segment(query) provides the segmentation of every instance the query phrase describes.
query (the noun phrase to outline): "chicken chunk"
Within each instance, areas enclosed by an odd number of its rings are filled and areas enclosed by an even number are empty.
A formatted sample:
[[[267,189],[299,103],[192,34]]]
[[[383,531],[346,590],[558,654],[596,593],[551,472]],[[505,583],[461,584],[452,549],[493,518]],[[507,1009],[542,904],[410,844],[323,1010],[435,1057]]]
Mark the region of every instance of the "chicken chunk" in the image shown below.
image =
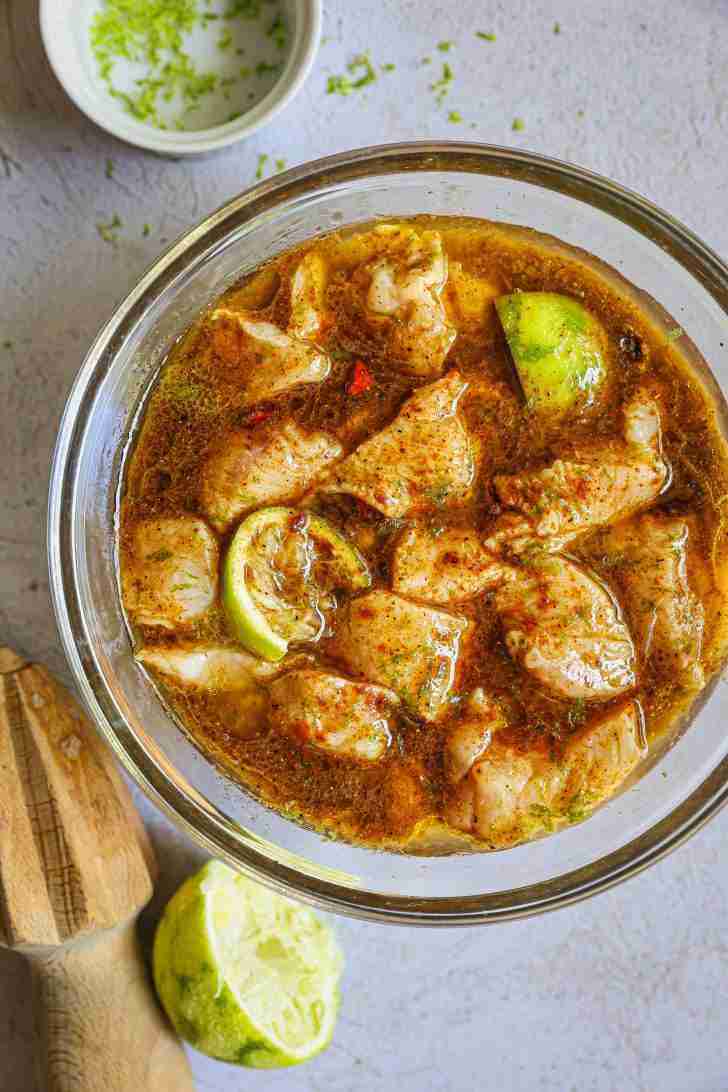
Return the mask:
[[[500,616],[509,653],[545,688],[566,698],[605,702],[635,685],[635,653],[632,640],[615,601],[602,584],[574,563],[559,556],[544,555],[531,565],[513,569],[511,578],[495,592],[495,606]]]
[[[326,305],[325,299],[326,289],[326,267],[323,258],[315,252],[309,252],[300,262],[292,279],[291,288],[291,316],[289,326],[289,333],[296,337],[307,340],[314,340],[321,331],[325,323]]]
[[[668,480],[669,469],[662,456],[660,416],[657,404],[645,392],[638,392],[624,408],[624,444],[617,446],[596,445],[565,460],[559,459],[542,470],[496,476],[495,485],[500,501],[505,505],[518,511],[519,515],[506,514],[485,543],[489,548],[515,554],[530,550],[536,545],[555,552],[578,536],[600,525],[616,521],[650,503],[660,492]]]
[[[611,527],[603,545],[615,564],[615,572],[625,593],[625,608],[639,647],[645,659],[654,661],[677,677],[697,685],[704,681],[700,660],[704,620],[704,611],[701,603],[690,587],[688,576],[688,549],[694,526],[685,518],[660,514],[647,514]]]
[[[446,776],[453,785],[461,782],[471,769],[476,761],[491,744],[494,733],[506,725],[502,710],[497,702],[479,686],[470,696],[465,707],[463,719],[455,726],[448,737],[444,758]]]
[[[349,679],[321,670],[312,669],[287,672],[270,686],[270,722],[273,727],[299,741],[345,757],[376,761],[384,755],[391,741],[389,717],[399,702],[398,695],[383,687]]]
[[[211,691],[230,691],[249,687],[252,681],[264,681],[281,673],[286,662],[271,663],[260,659],[240,649],[223,646],[193,644],[169,646],[144,646],[136,652],[135,657],[142,664],[165,676],[177,685]]]
[[[416,231],[405,225],[381,225],[369,237],[374,255],[355,271],[346,289],[345,310],[352,322],[348,340],[361,351],[372,349],[385,356],[397,370],[419,377],[435,377],[442,373],[446,357],[457,333],[447,318],[442,296],[448,277],[448,261],[443,249],[441,234],[433,230]]]
[[[569,740],[560,759],[555,761],[546,745],[523,752],[500,740],[497,733],[486,727],[483,732],[484,746],[467,771],[455,783],[445,808],[444,819],[454,827],[472,835],[495,848],[507,848],[561,823],[578,821],[615,793],[645,755],[646,749],[641,712],[636,702],[630,701],[588,724]],[[492,719],[492,711],[487,707],[485,716]],[[475,738],[476,724],[471,729]]]
[[[451,372],[441,380],[417,390],[405,403],[392,423],[363,443],[335,469],[324,488],[327,492],[347,493],[359,498],[389,517],[402,517],[462,500],[468,495],[475,477],[475,450],[473,442],[458,415],[458,402],[468,386],[456,372]]]
[[[434,603],[444,604],[467,600],[498,584],[505,579],[510,567],[483,546],[477,533],[469,529],[451,528],[439,532],[427,526],[416,525],[407,529],[400,538],[394,552],[392,566],[392,588],[397,593]]]
[[[211,313],[211,321],[215,327],[216,348],[240,365],[241,380],[244,386],[242,405],[246,406],[275,396],[298,385],[323,382],[332,368],[328,356],[313,345],[280,329],[273,324],[244,313],[220,308]]]
[[[212,604],[216,596],[218,579],[218,545],[215,536],[203,521],[192,515],[143,520],[135,525],[126,548],[122,570],[122,589],[125,608],[137,624],[163,627],[172,630],[189,626],[202,616]]]
[[[385,590],[375,590],[348,603],[331,644],[331,652],[352,673],[395,691],[412,713],[434,722],[443,713],[456,683],[462,642],[469,633],[471,624],[467,619],[411,602]]]
[[[306,433],[291,420],[265,427],[224,436],[210,455],[201,473],[200,501],[213,526],[223,532],[247,512],[262,504],[297,500],[312,485],[320,474],[343,454],[342,449],[336,440],[322,432]]]

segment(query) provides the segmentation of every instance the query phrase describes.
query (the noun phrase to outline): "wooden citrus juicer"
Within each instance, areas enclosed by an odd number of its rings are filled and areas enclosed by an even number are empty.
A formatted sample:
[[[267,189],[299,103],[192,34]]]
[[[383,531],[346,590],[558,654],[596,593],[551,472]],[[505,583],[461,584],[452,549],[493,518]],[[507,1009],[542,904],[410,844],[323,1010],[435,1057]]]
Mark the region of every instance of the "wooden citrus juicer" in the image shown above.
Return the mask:
[[[9,648],[0,648],[0,943],[23,953],[30,961],[33,973],[36,1032],[34,1047],[39,1092],[189,1092],[194,1088],[184,1051],[158,1005],[136,940],[136,916],[151,897],[156,867],[150,844],[120,773],[79,706],[42,666],[29,664]]]

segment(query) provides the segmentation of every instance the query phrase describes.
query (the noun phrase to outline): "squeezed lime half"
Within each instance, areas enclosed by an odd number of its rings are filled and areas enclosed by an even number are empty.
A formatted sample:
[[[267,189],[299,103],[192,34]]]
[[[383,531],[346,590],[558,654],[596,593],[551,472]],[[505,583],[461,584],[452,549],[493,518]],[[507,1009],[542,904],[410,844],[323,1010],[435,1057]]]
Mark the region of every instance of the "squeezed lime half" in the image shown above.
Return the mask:
[[[257,1068],[275,1068],[299,1064],[319,1054],[331,1041],[339,1005],[339,982],[344,961],[331,930],[310,910],[270,891],[213,859],[183,884],[168,903],[156,932],[153,957],[154,981],[161,1001],[179,1035],[201,1052],[224,1061]]]

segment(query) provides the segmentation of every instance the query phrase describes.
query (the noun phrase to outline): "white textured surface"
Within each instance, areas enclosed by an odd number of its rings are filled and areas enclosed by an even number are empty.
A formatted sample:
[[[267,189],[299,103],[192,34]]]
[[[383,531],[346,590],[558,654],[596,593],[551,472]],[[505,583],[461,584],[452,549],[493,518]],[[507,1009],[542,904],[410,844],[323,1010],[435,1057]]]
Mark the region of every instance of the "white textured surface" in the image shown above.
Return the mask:
[[[91,339],[115,303],[168,240],[253,181],[259,152],[295,163],[354,145],[433,136],[517,144],[590,166],[640,191],[685,221],[722,254],[728,255],[728,13],[725,0],[553,0],[459,1],[455,4],[327,0],[324,47],[303,93],[276,123],[251,141],[204,160],[171,163],[122,146],[86,122],[65,99],[42,58],[34,0],[0,0],[0,639],[63,670],[48,599],[43,533],[46,479],[55,430],[68,386]],[[682,850],[625,886],[556,915],[492,929],[437,933],[338,922],[348,961],[344,1006],[335,1042],[323,1057],[298,1071],[248,1074],[193,1056],[199,1090],[223,1092],[244,1087],[267,1092],[369,1092],[372,1088],[422,1092],[499,1088],[512,1092],[724,1092],[728,1087],[727,933],[728,873],[720,850],[728,832],[726,813]],[[0,1090],[31,1092],[27,976],[16,956],[0,956]],[[369,48],[376,62],[398,65],[363,95],[337,99],[323,94],[326,73],[341,70],[354,52]],[[200,858],[193,846],[144,806],[164,866],[158,905]],[[456,79],[444,108],[437,109],[426,87],[444,58],[452,64]],[[123,222],[116,248],[102,243],[95,226],[117,212]],[[457,43],[446,58],[434,48],[444,38]],[[474,38],[476,28],[498,34],[493,44]],[[448,124],[447,110],[460,110],[464,124]],[[105,157],[114,159],[113,179],[105,178]],[[524,131],[511,132],[513,117],[524,118]],[[418,63],[428,53],[434,60],[429,70]]]

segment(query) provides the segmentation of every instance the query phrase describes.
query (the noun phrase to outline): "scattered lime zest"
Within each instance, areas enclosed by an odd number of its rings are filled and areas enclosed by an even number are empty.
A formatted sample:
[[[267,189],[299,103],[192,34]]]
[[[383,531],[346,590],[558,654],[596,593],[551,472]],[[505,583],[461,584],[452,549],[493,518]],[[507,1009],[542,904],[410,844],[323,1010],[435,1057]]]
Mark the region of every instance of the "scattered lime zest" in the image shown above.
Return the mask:
[[[430,85],[430,90],[434,92],[437,104],[441,105],[449,91],[454,78],[450,64],[446,62],[443,65],[441,78]]]
[[[447,120],[451,123],[461,123],[463,120],[462,114],[459,111],[453,110],[449,112]]]
[[[519,132],[525,130],[525,124],[524,120],[520,117],[513,118],[511,129],[515,132]]]
[[[273,41],[277,49],[282,50],[286,47],[288,39],[288,27],[283,17],[282,13],[278,13],[268,29],[266,33]]]
[[[377,80],[377,74],[368,52],[355,55],[347,66],[347,74],[335,74],[328,77],[326,88],[327,94],[338,94],[345,97]]]
[[[151,232],[151,228],[149,223],[144,223],[142,230],[142,237],[148,237]]]
[[[119,230],[122,226],[122,222],[118,214],[114,213],[111,220],[107,223],[101,222],[97,222],[96,226],[98,233],[103,240],[111,245],[115,245],[118,241],[118,234]]]
[[[280,63],[261,61],[255,65],[255,74],[260,77],[264,75],[276,73],[280,71]]]
[[[217,20],[256,19],[270,11],[270,0],[231,0],[222,11],[200,11],[200,0],[102,0],[101,6],[92,19],[89,33],[92,53],[100,76],[111,96],[123,105],[129,114],[139,120],[163,130],[169,128],[184,129],[187,116],[199,108],[201,99],[225,84],[215,72],[200,72],[185,48],[187,37],[198,27],[206,27]],[[114,67],[120,59],[143,67],[143,74],[135,80],[131,89],[121,89],[114,81]],[[282,16],[277,15],[268,32],[279,50],[287,45],[286,26]],[[218,31],[217,46],[221,51],[227,51],[234,42],[232,30],[229,26]],[[258,76],[278,72],[279,65],[263,60],[256,69]],[[179,114],[170,117],[170,110],[179,107]]]

